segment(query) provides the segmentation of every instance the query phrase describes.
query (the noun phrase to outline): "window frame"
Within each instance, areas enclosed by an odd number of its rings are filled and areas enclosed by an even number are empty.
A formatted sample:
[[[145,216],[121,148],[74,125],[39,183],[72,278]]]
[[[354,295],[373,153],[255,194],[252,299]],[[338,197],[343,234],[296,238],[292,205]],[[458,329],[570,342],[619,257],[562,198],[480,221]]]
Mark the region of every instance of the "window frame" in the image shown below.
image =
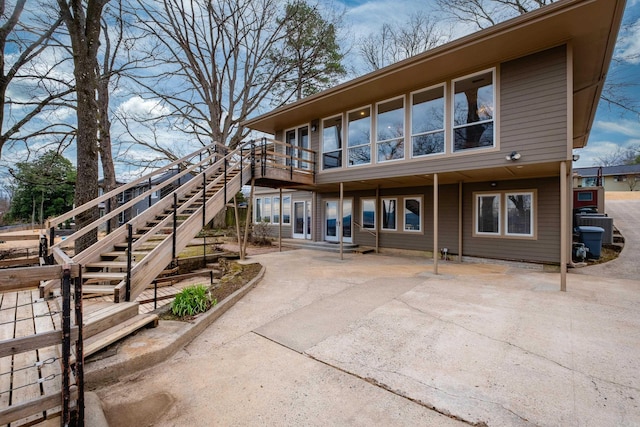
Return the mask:
[[[360,230],[377,230],[377,218],[376,199],[368,197],[369,198],[361,198],[360,203]],[[365,210],[364,206],[366,202],[371,202],[373,205],[373,227],[365,227],[365,221],[364,216]]]
[[[423,196],[405,196],[402,198],[403,204],[403,213],[402,217],[403,225],[402,231],[409,233],[423,233]],[[407,214],[407,209],[406,202],[409,200],[414,200],[418,201],[419,208],[418,219],[418,229],[408,229],[407,226],[406,216]]]
[[[410,93],[409,126],[410,124],[409,133],[410,142],[409,146],[410,154],[409,158],[414,159],[424,158],[430,156],[442,155],[447,153],[447,110],[447,105],[449,102],[447,98],[447,81],[439,84],[433,85]],[[414,133],[414,118],[415,116],[413,111],[414,103],[414,98],[418,95],[422,93],[431,91],[438,88],[442,88],[442,98],[443,102],[442,115],[443,115],[442,128],[440,129],[423,132]],[[443,136],[443,147],[442,152],[414,155],[414,137],[437,134],[441,132]]]
[[[473,237],[486,238],[518,239],[519,240],[537,240],[538,232],[537,228],[538,224],[537,216],[538,212],[538,206],[537,189],[515,189],[511,190],[473,192],[473,210],[474,214],[473,221]],[[527,234],[521,233],[509,233],[508,228],[508,195],[518,195],[527,194],[531,196],[530,217],[530,225],[531,233]],[[483,232],[478,231],[479,220],[478,213],[479,207],[478,198],[485,196],[498,196],[499,205],[498,210],[498,226],[499,232],[495,233]]]
[[[450,95],[449,97],[450,105],[448,110],[450,115],[449,126],[451,130],[450,141],[450,154],[456,154],[474,152],[478,150],[486,150],[498,148],[497,133],[498,114],[499,110],[497,102],[498,98],[497,67],[492,67],[486,69],[456,78],[450,80]],[[480,120],[472,123],[467,123],[460,125],[455,125],[456,101],[455,103],[456,87],[456,83],[465,80],[491,72],[492,84],[492,107],[493,111],[491,119]],[[487,123],[492,123],[492,145],[488,146],[479,146],[456,150],[456,142],[455,133],[457,129],[467,128],[473,126],[481,125]]]
[[[375,103],[375,125],[374,123],[375,131],[374,135],[375,143],[375,163],[386,163],[390,162],[401,161],[406,158],[406,97],[402,95]],[[402,104],[400,109],[402,118],[402,135],[397,137],[381,140],[379,138],[380,113],[379,111],[381,106],[398,101],[399,99]],[[380,145],[385,144],[392,143],[396,142],[402,146],[401,157],[390,159],[383,159],[379,157],[380,152],[379,149]],[[397,111],[395,110],[388,110],[391,111]]]
[[[380,214],[381,218],[380,225],[380,231],[391,232],[398,231],[398,197],[380,197]],[[383,219],[384,205],[385,201],[395,201],[394,210],[394,228],[389,228],[385,227]]]
[[[285,225],[291,225],[291,205],[292,199],[291,195],[284,195],[283,193],[282,200],[282,224]],[[288,221],[284,221],[287,217],[288,215]]]
[[[536,210],[535,207],[535,203],[536,199],[534,191],[526,190],[528,191],[506,191],[503,193],[504,197],[504,235],[508,237],[527,238],[535,237],[535,223],[534,219]],[[528,195],[531,197],[529,219],[529,223],[530,233],[515,233],[509,232],[509,208],[508,197],[511,195]]]
[[[338,169],[342,169],[344,166],[344,159],[345,137],[344,133],[345,129],[344,124],[344,115],[341,114],[336,115],[324,118],[320,121],[320,129],[321,133],[320,137],[321,153],[321,169],[323,172]],[[339,140],[339,148],[329,151],[325,150],[324,140],[325,130],[325,121],[340,119],[340,130],[338,134]],[[339,165],[327,168],[325,164],[325,155],[329,153],[339,153]]]
[[[366,105],[346,112],[346,145],[345,143],[346,150],[346,167],[354,167],[372,165],[374,157],[372,151],[373,137],[372,139],[373,128],[372,105]],[[366,111],[367,109],[369,113],[368,117],[369,121],[369,140],[367,144],[362,144],[351,146],[350,143],[350,131],[349,127],[351,122],[350,117],[351,114],[359,111]],[[369,162],[363,163],[352,164],[350,160],[350,150],[364,147],[369,147]]]
[[[501,237],[503,232],[502,222],[503,214],[502,212],[503,208],[502,197],[502,193],[494,191],[492,192],[481,192],[473,193],[474,199],[474,236],[485,237]],[[482,197],[487,197],[489,196],[493,196],[497,197],[498,203],[498,208],[497,212],[498,218],[497,224],[498,230],[494,232],[479,231],[480,220],[479,213],[480,206],[479,199]]]

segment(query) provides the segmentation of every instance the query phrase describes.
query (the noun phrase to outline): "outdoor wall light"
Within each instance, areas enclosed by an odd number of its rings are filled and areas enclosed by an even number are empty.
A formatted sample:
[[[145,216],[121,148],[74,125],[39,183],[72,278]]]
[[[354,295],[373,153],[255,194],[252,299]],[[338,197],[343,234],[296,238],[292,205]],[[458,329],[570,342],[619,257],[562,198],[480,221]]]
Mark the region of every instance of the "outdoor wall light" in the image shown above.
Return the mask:
[[[315,124],[311,126],[311,130],[312,132],[316,132],[317,128]]]
[[[580,159],[580,155],[576,154],[575,153],[572,157],[572,159],[574,162],[579,160]]]
[[[516,151],[513,151],[513,152],[505,157],[506,160],[515,161],[520,159],[521,158],[521,154]]]

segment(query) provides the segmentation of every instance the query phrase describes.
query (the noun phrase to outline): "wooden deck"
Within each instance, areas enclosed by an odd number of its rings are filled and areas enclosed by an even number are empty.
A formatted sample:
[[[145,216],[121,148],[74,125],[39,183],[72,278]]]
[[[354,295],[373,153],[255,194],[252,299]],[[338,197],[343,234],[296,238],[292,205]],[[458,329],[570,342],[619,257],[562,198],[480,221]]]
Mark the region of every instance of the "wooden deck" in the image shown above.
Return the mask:
[[[62,370],[60,344],[7,356],[3,351],[0,358],[0,410],[18,408],[27,402],[48,397],[60,399]],[[49,333],[53,331],[61,331],[61,316],[58,303],[55,299],[44,300],[39,297],[39,289],[0,293],[0,340],[4,341],[8,340],[31,337],[37,334]],[[56,408],[35,414],[16,422],[12,422],[11,426],[30,424],[59,414],[60,406]],[[5,425],[8,419],[0,418],[0,425]]]

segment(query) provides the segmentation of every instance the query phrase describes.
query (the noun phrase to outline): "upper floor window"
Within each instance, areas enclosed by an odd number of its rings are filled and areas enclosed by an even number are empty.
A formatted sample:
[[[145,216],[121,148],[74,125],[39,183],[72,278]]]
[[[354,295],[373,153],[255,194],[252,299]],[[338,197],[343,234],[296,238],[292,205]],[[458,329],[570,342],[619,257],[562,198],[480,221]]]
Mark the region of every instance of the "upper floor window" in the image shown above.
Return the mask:
[[[453,152],[469,149],[494,146],[494,72],[492,70],[459,79],[453,82]]]
[[[376,135],[377,141],[377,161],[380,162],[405,158],[404,157],[404,98],[400,98],[390,101],[381,103],[377,105]]]
[[[443,153],[445,144],[445,111],[444,86],[439,86],[412,94],[411,121],[411,152],[412,157],[417,157],[432,154]]]
[[[348,161],[349,166],[367,164],[371,163],[371,112],[369,106],[349,113],[348,116]]]
[[[343,166],[342,165],[342,116],[323,120],[322,133],[322,154],[323,169],[329,169]]]

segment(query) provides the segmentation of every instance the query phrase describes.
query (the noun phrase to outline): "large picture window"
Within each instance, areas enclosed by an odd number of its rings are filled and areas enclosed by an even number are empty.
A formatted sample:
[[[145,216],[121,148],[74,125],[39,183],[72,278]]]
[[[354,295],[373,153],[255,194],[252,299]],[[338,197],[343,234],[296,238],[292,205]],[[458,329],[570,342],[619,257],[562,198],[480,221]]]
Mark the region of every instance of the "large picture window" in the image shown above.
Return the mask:
[[[404,159],[404,98],[399,98],[391,101],[381,103],[377,105],[376,135],[377,145],[377,161],[382,162],[391,160]]]
[[[342,117],[338,117],[323,120],[322,135],[322,149],[323,153],[322,160],[324,170],[334,168],[338,168],[342,166]]]
[[[348,116],[348,158],[349,166],[367,164],[371,163],[371,114],[369,106],[349,113]]]
[[[362,203],[361,214],[361,228],[366,229],[376,229],[376,218],[375,203],[375,199],[363,199],[361,203]]]
[[[444,86],[439,86],[412,94],[411,121],[411,153],[412,157],[418,157],[433,154],[443,153],[445,145],[445,135],[444,131],[445,123],[445,113]]]
[[[280,199],[277,195],[273,197],[273,201],[272,212],[273,210],[272,217],[272,222],[276,224],[280,224]]]
[[[282,223],[285,224],[291,224],[291,197],[289,196],[283,196],[282,207]]]
[[[265,222],[271,222],[271,198],[266,196],[263,200],[263,204],[262,221]]]
[[[395,231],[397,228],[397,221],[396,217],[397,207],[397,199],[393,198],[383,198],[381,202],[382,202],[382,213],[381,211],[382,229],[385,230],[391,230]]]
[[[415,232],[421,232],[421,211],[422,199],[417,197],[412,197],[410,198],[404,198],[404,231]]]
[[[453,98],[453,151],[458,152],[463,150],[494,146],[494,71],[485,72],[462,78],[453,82],[454,93]]]

